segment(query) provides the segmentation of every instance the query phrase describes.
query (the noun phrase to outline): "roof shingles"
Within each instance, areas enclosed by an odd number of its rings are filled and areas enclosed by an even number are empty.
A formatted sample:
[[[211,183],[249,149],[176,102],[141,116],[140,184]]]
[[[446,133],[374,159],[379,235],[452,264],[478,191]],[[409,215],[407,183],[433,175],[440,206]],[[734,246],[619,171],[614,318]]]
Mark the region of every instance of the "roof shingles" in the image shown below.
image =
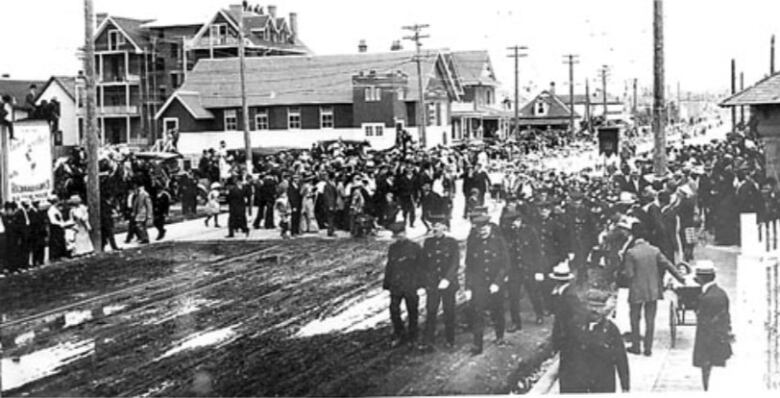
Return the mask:
[[[730,107],[748,105],[763,105],[780,104],[780,71],[763,79],[754,85],[723,100],[720,105],[724,107]]]

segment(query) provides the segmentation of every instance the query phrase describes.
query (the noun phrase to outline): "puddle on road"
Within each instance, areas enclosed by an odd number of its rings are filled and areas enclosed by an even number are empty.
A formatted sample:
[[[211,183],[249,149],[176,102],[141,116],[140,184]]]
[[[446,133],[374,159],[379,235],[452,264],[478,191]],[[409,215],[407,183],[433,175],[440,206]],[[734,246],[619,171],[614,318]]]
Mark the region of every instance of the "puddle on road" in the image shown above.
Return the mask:
[[[383,290],[371,292],[371,294],[363,300],[356,302],[349,302],[337,309],[336,315],[328,317],[324,319],[317,319],[305,325],[296,333],[296,337],[307,337],[336,332],[344,332],[348,330],[353,330],[367,329],[375,326],[383,321],[389,320],[389,316],[386,312],[390,301],[389,294]]]
[[[216,330],[194,333],[184,339],[174,343],[174,347],[170,349],[161,356],[154,361],[163,359],[177,354],[184,351],[192,349],[228,343],[234,340],[237,336],[237,330],[240,324]]]
[[[65,323],[63,328],[66,328],[79,325],[93,319],[93,312],[88,310],[81,311],[71,311],[64,314]]]
[[[95,350],[95,344],[94,339],[73,343],[64,343],[15,358],[2,358],[2,392],[17,388],[34,381],[58,373],[63,366],[92,354]]]
[[[128,307],[126,306],[128,305],[110,305],[102,308],[102,312],[104,316],[109,316],[113,314],[121,311]]]

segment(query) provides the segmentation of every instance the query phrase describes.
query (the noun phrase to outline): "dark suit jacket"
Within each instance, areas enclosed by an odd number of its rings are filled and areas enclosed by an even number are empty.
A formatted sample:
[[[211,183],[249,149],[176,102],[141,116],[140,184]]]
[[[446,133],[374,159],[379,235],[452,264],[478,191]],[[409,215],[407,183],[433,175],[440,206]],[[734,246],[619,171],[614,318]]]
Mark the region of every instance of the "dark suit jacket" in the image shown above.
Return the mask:
[[[300,210],[302,205],[302,196],[300,191],[301,187],[300,185],[296,185],[291,182],[287,190],[288,196],[288,200],[290,204],[291,208]]]
[[[327,210],[331,211],[335,211],[337,206],[338,192],[334,184],[332,183],[326,183],[322,197],[323,204]]]
[[[661,252],[657,247],[651,246],[648,242],[643,239],[637,239],[632,248],[627,251],[625,256],[624,265],[625,274],[629,281],[629,303],[641,303],[655,301],[660,299],[662,295],[659,268],[663,268],[672,273],[674,277],[683,283],[683,278],[673,265]]]
[[[727,359],[731,356],[732,352],[730,341],[730,335],[731,329],[728,297],[725,291],[717,285],[713,285],[704,293],[700,296],[697,311],[697,324],[693,355],[693,365],[698,367],[709,366],[724,366]]]

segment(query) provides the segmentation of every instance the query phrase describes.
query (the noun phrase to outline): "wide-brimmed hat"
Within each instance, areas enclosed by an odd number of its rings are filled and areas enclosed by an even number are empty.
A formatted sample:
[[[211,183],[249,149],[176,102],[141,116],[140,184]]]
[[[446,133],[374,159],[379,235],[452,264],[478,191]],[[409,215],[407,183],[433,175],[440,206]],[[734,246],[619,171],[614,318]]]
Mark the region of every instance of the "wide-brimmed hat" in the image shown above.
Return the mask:
[[[77,195],[73,195],[68,199],[67,203],[73,205],[78,205],[83,203],[81,197],[80,197]]]
[[[553,280],[562,281],[569,281],[574,279],[574,276],[571,271],[568,261],[563,261],[554,267],[552,273],[548,274],[549,278]]]

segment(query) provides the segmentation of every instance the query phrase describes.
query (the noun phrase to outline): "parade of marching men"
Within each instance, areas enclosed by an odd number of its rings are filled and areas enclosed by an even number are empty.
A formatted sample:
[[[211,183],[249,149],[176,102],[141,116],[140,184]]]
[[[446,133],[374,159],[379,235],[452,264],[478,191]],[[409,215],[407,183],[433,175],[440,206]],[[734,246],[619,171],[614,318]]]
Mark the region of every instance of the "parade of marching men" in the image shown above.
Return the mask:
[[[0,396],[415,396],[650,393],[770,394],[780,388],[780,111],[780,73],[775,70],[775,32],[780,6],[759,0],[727,1],[500,1],[478,4],[401,0],[372,9],[354,0],[294,0],[281,5],[211,0],[180,2],[85,0],[39,6],[13,0],[0,29],[7,55],[0,62]],[[27,27],[25,15],[33,15],[46,30],[10,41]]]

